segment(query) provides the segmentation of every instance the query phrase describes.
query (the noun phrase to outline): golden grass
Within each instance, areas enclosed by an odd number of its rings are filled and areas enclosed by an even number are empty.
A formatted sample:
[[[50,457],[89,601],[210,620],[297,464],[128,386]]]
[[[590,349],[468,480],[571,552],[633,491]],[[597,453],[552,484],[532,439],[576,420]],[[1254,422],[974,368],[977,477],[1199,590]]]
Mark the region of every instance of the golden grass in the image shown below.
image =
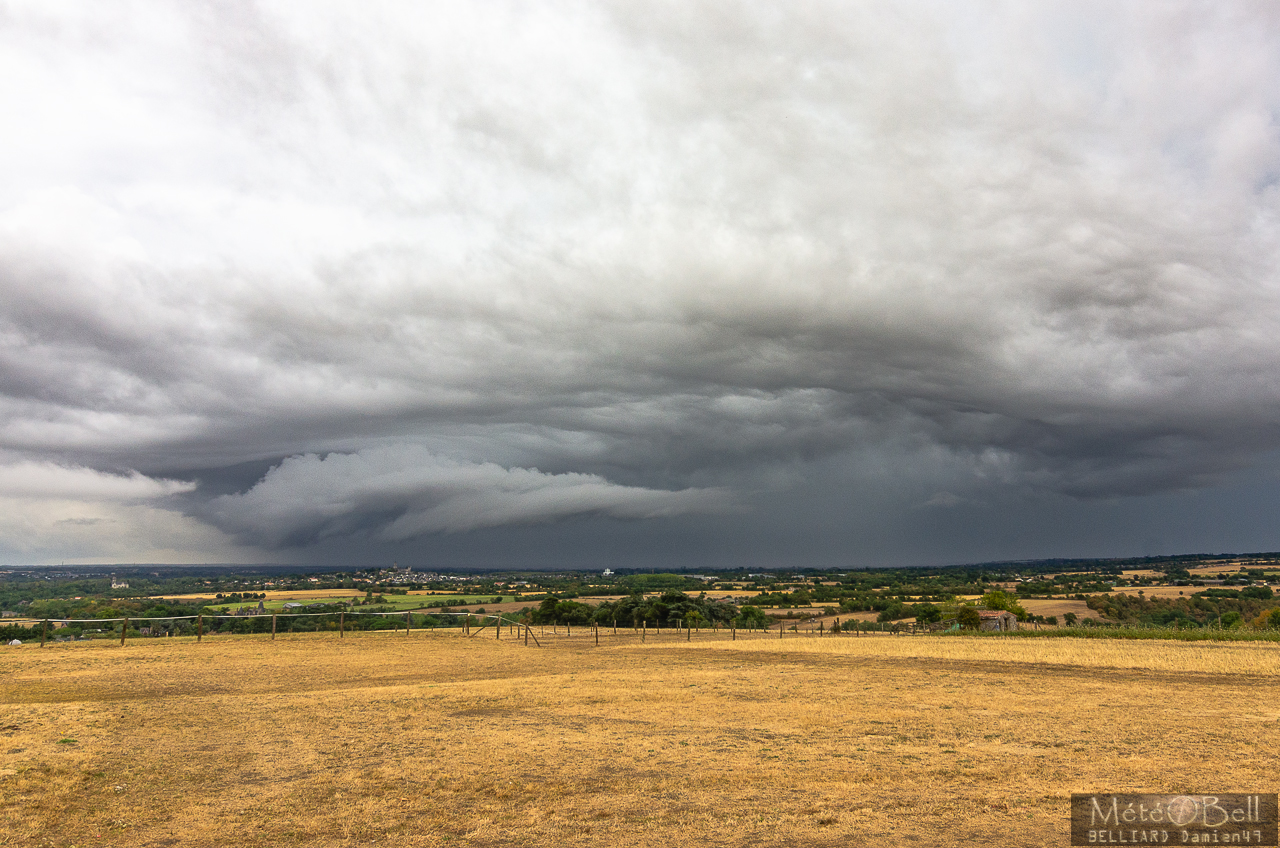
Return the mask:
[[[1192,567],[1187,570],[1194,576],[1214,576],[1229,573],[1233,574],[1239,572],[1242,567],[1257,568],[1266,568],[1266,564],[1247,562],[1234,561],[1223,564],[1221,563]],[[1163,572],[1150,569],[1135,569],[1131,570],[1125,570],[1121,573],[1127,578],[1161,578],[1165,576]]]
[[[1019,599],[1018,604],[1031,614],[1045,616],[1057,616],[1061,622],[1065,614],[1069,612],[1075,613],[1080,620],[1090,617],[1099,620],[1106,620],[1105,616],[1093,610],[1083,601],[1057,598],[1047,599]]]
[[[1047,639],[972,637],[955,635],[937,636],[897,636],[889,635],[822,637],[805,635],[778,637],[773,638],[681,644],[675,647],[798,655],[813,654],[891,660],[941,660],[951,662],[995,662],[1006,664],[1054,665],[1090,669],[1132,669],[1190,674],[1247,674],[1251,676],[1280,677],[1280,642],[1241,642],[1221,643],[1142,640],[1135,643],[1119,640],[1059,638]]]
[[[1146,587],[1121,587],[1113,588],[1111,594],[1143,595],[1148,598],[1160,597],[1165,598],[1189,597],[1198,592],[1204,591],[1204,587],[1182,586],[1148,586]],[[1094,617],[1098,617],[1095,612]]]
[[[1061,845],[1067,842],[1067,795],[1079,791],[1274,791],[1280,723],[1280,653],[1275,645],[924,637],[741,637],[604,637],[598,649],[586,632],[545,640],[547,647],[437,633],[317,635],[131,641],[124,649],[105,641],[7,649],[0,656],[0,845],[497,846],[904,845]]]

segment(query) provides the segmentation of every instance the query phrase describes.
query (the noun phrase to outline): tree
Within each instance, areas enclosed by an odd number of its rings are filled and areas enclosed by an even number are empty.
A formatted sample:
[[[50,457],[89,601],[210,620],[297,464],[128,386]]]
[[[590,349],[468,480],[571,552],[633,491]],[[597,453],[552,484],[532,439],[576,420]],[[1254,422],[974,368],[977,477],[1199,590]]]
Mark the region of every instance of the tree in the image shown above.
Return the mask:
[[[1254,627],[1260,629],[1280,629],[1280,607],[1276,607],[1261,613],[1253,622]]]
[[[1016,598],[1000,590],[994,590],[983,595],[982,604],[989,610],[1002,610],[1011,612],[1020,620],[1026,620],[1027,616],[1026,610],[1018,604]]]
[[[1073,612],[1068,612],[1064,614],[1064,622],[1069,626],[1074,626],[1077,621],[1077,615]]]
[[[917,622],[924,624],[935,623],[941,621],[942,617],[942,610],[930,603],[923,603],[915,606],[914,611]]]
[[[735,622],[738,627],[762,629],[767,628],[771,622],[769,618],[760,607],[750,605],[746,605],[741,608],[740,613]]]
[[[583,626],[589,623],[597,610],[589,605],[569,600],[561,600],[554,595],[548,595],[540,604],[538,609],[532,613],[533,623],[542,624],[567,624]]]
[[[981,621],[981,617],[976,607],[969,605],[964,605],[959,608],[956,619],[958,624],[965,629],[976,630],[980,627]]]
[[[882,622],[889,622],[911,617],[911,614],[903,603],[896,601],[889,606],[882,610],[877,617],[877,621]]]

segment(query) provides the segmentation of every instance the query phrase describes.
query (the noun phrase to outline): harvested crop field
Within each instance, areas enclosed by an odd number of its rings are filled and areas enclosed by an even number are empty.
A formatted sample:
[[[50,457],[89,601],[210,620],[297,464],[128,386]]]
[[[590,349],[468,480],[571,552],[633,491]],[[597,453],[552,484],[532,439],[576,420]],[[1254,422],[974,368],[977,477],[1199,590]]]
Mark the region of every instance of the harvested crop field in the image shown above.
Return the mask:
[[[144,640],[4,648],[0,656],[0,845],[506,845],[517,846],[888,845],[1066,845],[1068,794],[1082,791],[1276,791],[1280,721],[1280,646],[1272,643],[1199,643],[934,637],[694,637],[603,636],[598,649],[587,631],[545,639],[543,649],[485,637],[425,632],[298,635],[272,642],[266,637]]]
[[[1118,587],[1112,589],[1111,594],[1142,595],[1149,598],[1166,598],[1189,597],[1198,592],[1204,591],[1205,587],[1177,586],[1152,586],[1148,587]]]
[[[1107,620],[1106,616],[1088,607],[1087,603],[1083,601],[1060,598],[1050,599],[1019,599],[1018,603],[1029,613],[1046,617],[1055,616],[1061,619],[1068,613],[1073,613],[1081,620],[1090,617],[1101,620]]]

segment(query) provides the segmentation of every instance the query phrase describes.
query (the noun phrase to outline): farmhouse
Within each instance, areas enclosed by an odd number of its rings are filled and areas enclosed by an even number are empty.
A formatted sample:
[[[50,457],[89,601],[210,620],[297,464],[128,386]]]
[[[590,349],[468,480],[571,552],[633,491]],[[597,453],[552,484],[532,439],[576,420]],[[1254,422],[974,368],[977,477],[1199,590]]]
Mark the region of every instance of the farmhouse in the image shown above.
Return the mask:
[[[1010,631],[1018,629],[1017,617],[1012,613],[1002,610],[979,610],[980,622],[980,631]]]

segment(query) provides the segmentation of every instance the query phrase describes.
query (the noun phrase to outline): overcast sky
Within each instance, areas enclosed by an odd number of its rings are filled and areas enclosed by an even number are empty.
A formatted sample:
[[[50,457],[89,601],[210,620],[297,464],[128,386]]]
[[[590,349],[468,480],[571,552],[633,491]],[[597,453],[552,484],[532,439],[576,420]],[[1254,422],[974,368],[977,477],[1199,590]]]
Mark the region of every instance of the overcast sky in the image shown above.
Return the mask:
[[[1273,3],[424,2],[0,2],[0,524],[0,562],[280,562],[492,567],[877,566],[1047,557],[1280,550],[1280,6]]]

